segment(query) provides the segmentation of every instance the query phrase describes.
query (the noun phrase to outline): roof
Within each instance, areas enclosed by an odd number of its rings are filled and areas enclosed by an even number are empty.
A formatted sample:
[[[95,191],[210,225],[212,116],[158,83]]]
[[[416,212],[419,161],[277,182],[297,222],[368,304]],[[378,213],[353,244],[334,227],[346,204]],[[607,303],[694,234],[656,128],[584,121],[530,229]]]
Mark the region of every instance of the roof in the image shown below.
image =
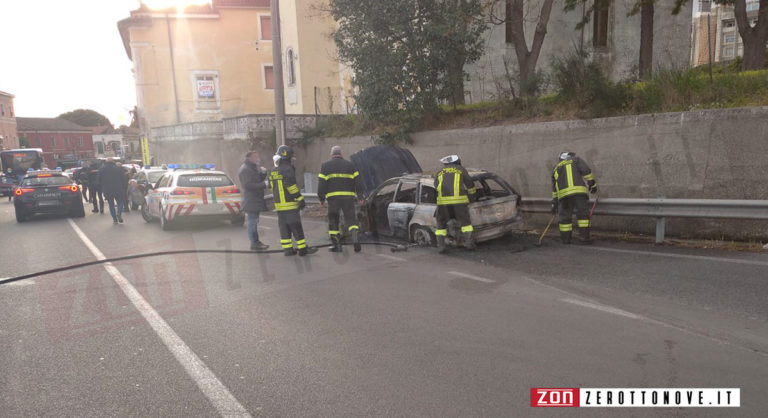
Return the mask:
[[[15,98],[15,96],[9,93],[8,93],[1,91],[0,92],[0,96],[7,96],[5,97]]]
[[[74,123],[61,118],[34,118],[16,117],[17,129],[19,132],[40,131],[47,131],[58,132],[67,131],[86,132],[91,133],[91,129]]]

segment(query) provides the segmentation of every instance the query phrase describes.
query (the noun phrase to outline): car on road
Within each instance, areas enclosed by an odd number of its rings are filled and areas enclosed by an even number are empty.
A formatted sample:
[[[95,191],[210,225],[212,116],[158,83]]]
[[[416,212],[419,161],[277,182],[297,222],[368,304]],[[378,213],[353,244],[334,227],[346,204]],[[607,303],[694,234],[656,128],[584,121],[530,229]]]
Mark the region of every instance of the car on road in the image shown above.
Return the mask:
[[[180,169],[169,166],[169,170],[163,173],[157,183],[149,186],[141,212],[145,221],[150,222],[159,220],[163,230],[168,230],[175,224],[183,222],[224,219],[229,221],[236,226],[243,226],[245,219],[245,215],[242,211],[240,204],[241,200],[241,192],[229,176],[224,172],[207,169]]]
[[[14,190],[14,204],[16,220],[21,223],[25,221],[35,214],[64,214],[74,217],[84,217],[85,213],[79,186],[71,179],[61,172],[46,170],[40,171],[31,171],[26,174],[20,183]]]
[[[404,239],[422,246],[432,246],[436,244],[434,232],[437,224],[435,216],[437,195],[432,175],[415,173],[392,178],[384,182],[371,192],[359,208],[357,213],[361,230],[381,235]],[[519,211],[520,197],[508,183],[494,173],[476,169],[467,169],[474,182],[477,192],[475,201],[469,205],[472,224],[474,228],[474,238],[478,243],[500,237],[522,226]],[[448,236],[447,243],[451,245],[461,245],[462,236],[459,226],[452,221],[448,226]]]

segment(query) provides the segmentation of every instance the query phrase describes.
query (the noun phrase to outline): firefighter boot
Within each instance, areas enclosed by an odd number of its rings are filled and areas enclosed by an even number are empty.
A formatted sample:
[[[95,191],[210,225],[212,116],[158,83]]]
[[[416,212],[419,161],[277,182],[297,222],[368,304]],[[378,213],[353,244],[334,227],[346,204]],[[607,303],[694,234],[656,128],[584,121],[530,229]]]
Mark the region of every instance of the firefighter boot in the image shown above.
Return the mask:
[[[562,243],[565,244],[569,244],[571,243],[572,231],[560,231],[560,235]]]
[[[284,256],[292,256],[296,255],[296,250],[293,248],[287,248],[285,249],[284,250]]]
[[[335,235],[331,236],[331,245],[328,250],[330,252],[342,252],[342,247],[338,235]]]
[[[439,254],[443,254],[447,251],[446,250],[445,236],[438,235],[436,238],[437,245],[438,251]]]
[[[313,247],[306,247],[298,250],[298,254],[299,256],[303,256],[316,253],[318,250],[317,248]]]
[[[477,247],[475,242],[473,238],[473,234],[470,230],[469,232],[464,232],[463,235],[465,248],[470,251],[475,251]]]
[[[580,244],[585,245],[589,245],[593,243],[593,240],[591,239],[590,232],[589,228],[579,228],[578,238],[577,243]]]
[[[361,245],[359,241],[358,230],[359,229],[352,229],[350,232],[351,234],[354,250],[356,253],[361,251]]]

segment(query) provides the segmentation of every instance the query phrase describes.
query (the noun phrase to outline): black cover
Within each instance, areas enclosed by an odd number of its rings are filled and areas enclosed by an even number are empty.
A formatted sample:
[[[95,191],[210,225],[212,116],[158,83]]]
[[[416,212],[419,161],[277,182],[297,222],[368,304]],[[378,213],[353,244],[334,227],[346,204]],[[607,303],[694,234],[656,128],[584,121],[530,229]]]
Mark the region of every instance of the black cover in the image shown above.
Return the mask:
[[[378,186],[385,181],[391,178],[413,173],[421,173],[422,170],[418,162],[409,150],[393,146],[385,145],[378,145],[361,150],[350,156],[350,160],[354,163],[360,174],[364,190],[366,196]]]

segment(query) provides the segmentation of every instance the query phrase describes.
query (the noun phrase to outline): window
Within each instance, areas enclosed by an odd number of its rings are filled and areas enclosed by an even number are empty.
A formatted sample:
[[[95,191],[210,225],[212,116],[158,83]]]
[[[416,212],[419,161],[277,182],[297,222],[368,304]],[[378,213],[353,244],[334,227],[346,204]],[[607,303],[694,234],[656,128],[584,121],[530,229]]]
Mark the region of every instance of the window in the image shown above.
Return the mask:
[[[269,90],[274,89],[274,79],[273,66],[269,65],[271,66],[264,66],[264,71],[263,69],[264,75],[264,88]]]
[[[756,2],[747,2],[746,7],[747,12],[759,10],[759,2],[755,1]]]
[[[65,137],[64,140],[64,145],[66,149],[69,149],[70,145],[70,142],[69,137]]]
[[[735,27],[735,21],[733,20],[724,20],[723,23],[723,30],[725,31],[729,31],[734,29]]]
[[[296,82],[295,68],[294,59],[295,59],[293,49],[289,47],[286,51],[286,58],[288,70],[288,86],[294,86]]]
[[[197,111],[218,113],[220,111],[221,103],[220,84],[220,80],[218,72],[214,70],[194,70],[190,72],[191,81],[193,88],[193,94],[195,109]]]
[[[102,142],[96,142],[96,152],[99,154],[103,154],[104,152],[104,146]]]
[[[204,100],[215,100],[216,98],[215,80],[213,75],[197,75],[196,78],[197,98]]]
[[[726,58],[730,58],[734,57],[734,48],[732,47],[725,47],[723,51],[723,56]]]
[[[77,140],[77,144],[80,148],[81,147],[84,145],[83,137],[78,137]]]
[[[0,116],[5,116],[5,109],[4,104],[0,103]]]
[[[272,34],[271,17],[267,15],[262,15],[259,17],[260,25],[260,40],[272,40]]]
[[[416,196],[418,183],[414,182],[402,182],[396,194],[395,201],[401,203],[416,203]]]
[[[732,35],[725,35],[724,39],[724,43],[727,44],[731,44],[735,43],[736,39],[735,35],[731,34]]]
[[[166,187],[169,185],[171,178],[172,177],[168,175],[164,175],[158,182],[156,186],[156,188],[159,188]]]
[[[599,8],[594,9],[593,28],[593,46],[597,48],[603,48],[608,46],[608,25],[609,9],[608,6]]]
[[[55,139],[54,137],[50,137],[50,145],[53,150],[56,146]]]

